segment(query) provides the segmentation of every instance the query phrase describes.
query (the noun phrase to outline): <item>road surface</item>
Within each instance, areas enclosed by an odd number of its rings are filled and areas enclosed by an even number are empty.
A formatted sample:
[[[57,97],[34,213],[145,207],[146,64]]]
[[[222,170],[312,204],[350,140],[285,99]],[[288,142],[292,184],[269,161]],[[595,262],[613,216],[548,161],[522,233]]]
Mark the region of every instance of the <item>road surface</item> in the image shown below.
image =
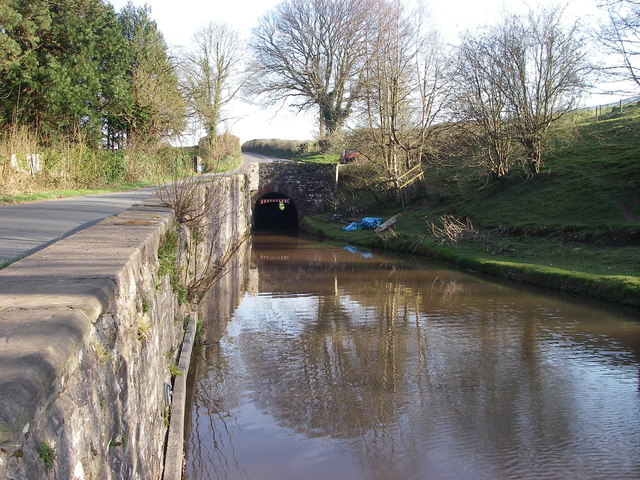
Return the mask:
[[[73,233],[96,223],[105,217],[117,214],[134,204],[154,194],[156,187],[152,187],[132,191],[74,197],[14,205],[0,206],[0,263],[30,254]]]
[[[78,231],[94,224],[108,216],[115,215],[155,193],[156,186],[132,191],[92,195],[14,205],[0,206],[0,263],[20,258],[43,248]],[[279,161],[288,161],[253,153],[243,153],[244,163],[257,163]]]
[[[281,162],[289,162],[292,160],[283,159],[256,153],[252,153],[244,152],[243,154],[244,164],[251,163],[260,163]]]

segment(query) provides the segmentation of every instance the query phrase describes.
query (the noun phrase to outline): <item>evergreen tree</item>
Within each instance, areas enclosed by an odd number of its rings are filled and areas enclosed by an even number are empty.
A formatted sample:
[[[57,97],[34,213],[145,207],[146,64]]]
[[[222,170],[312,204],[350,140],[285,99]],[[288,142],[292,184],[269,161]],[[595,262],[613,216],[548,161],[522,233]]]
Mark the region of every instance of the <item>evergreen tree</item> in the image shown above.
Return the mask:
[[[185,106],[178,89],[178,77],[174,66],[167,52],[167,45],[155,22],[151,19],[149,7],[136,7],[130,2],[118,15],[124,37],[128,43],[128,60],[127,75],[132,101],[129,105],[123,122],[110,123],[111,131],[120,141],[125,140],[129,143],[142,143],[156,142],[160,139],[175,136],[183,130],[185,118]]]
[[[68,134],[82,134],[89,143],[97,143],[102,136],[103,125],[107,117],[121,114],[129,100],[125,74],[127,45],[123,37],[113,7],[101,0],[68,0],[64,2],[51,4],[52,27],[45,40],[40,57],[40,83],[38,116],[43,133],[57,133],[61,129]]]
[[[0,3],[0,79],[0,125],[10,124],[21,117],[37,84],[38,52],[42,34],[50,28],[51,20],[48,3],[42,0],[7,0]]]
[[[75,137],[95,146],[99,145],[107,118],[121,115],[130,101],[126,75],[127,45],[112,6],[102,0],[67,0],[63,2],[23,0],[7,0],[0,12],[2,26],[0,44],[3,53],[1,66],[3,77],[1,94],[3,123],[17,123],[35,128],[45,137],[61,136]]]

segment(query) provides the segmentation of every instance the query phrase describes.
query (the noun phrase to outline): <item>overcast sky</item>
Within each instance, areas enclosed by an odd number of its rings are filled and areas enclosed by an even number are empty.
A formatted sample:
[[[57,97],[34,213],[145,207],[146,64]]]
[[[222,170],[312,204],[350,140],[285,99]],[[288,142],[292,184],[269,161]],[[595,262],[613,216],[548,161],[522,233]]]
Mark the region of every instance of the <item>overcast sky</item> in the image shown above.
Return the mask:
[[[152,15],[170,47],[188,47],[195,32],[211,21],[229,24],[248,39],[260,16],[272,9],[282,0],[132,0],[135,5],[141,6],[146,4],[150,6]],[[589,22],[598,23],[595,19],[599,12],[596,7],[598,0],[572,0],[566,3],[550,0],[426,0],[425,5],[432,14],[434,25],[448,42],[455,43],[460,32],[485,24],[496,23],[503,11],[522,12],[538,6],[566,5],[566,18],[585,17]],[[227,126],[232,133],[240,137],[242,142],[254,138],[311,139],[317,130],[315,116],[311,113],[307,115],[297,115],[285,107],[279,110],[236,102],[227,116],[234,117]],[[118,12],[129,0],[109,0]],[[416,0],[405,0],[410,3]]]

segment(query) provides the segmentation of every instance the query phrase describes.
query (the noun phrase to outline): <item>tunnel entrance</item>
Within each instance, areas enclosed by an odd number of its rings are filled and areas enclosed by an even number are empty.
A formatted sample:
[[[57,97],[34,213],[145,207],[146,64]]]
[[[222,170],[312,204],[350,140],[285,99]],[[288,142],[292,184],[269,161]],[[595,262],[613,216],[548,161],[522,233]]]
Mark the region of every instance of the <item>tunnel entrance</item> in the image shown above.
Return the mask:
[[[283,229],[296,229],[298,226],[298,214],[296,206],[288,196],[275,192],[261,196],[254,205],[253,216],[253,229],[258,230]]]

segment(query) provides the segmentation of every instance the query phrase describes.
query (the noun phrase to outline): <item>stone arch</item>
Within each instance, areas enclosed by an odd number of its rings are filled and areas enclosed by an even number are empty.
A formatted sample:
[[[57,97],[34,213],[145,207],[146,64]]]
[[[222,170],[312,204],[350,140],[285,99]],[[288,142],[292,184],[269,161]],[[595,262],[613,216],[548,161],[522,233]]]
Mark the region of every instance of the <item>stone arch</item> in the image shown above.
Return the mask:
[[[253,228],[258,230],[277,229],[294,229],[298,227],[299,215],[298,207],[293,198],[286,194],[275,191],[272,191],[258,195],[253,206],[252,223]]]
[[[263,196],[273,194],[287,196],[296,208],[297,218],[296,225],[303,217],[311,212],[326,209],[330,206],[337,185],[337,166],[325,164],[308,164],[300,162],[273,162],[250,164],[248,171],[248,175],[251,204],[254,210],[259,207],[258,202]],[[251,219],[254,225],[255,214],[253,212]]]

